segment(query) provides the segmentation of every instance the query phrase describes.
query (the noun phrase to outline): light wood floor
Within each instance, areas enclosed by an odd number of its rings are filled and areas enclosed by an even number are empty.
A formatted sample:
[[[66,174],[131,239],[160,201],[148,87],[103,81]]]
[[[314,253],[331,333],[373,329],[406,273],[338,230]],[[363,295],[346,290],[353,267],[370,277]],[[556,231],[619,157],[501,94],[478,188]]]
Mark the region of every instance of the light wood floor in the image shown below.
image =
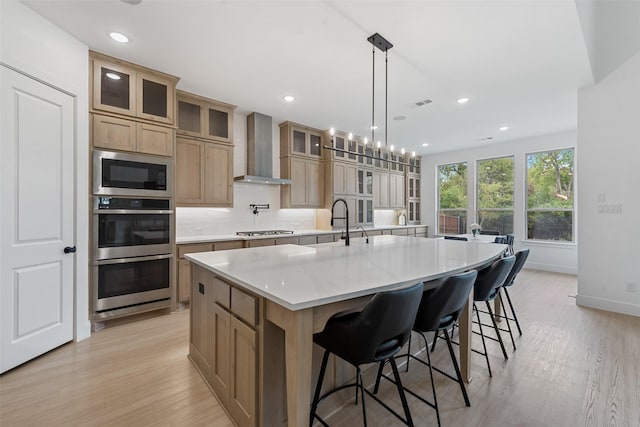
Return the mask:
[[[576,291],[576,276],[524,270],[511,293],[521,319],[524,335],[516,340],[518,348],[514,353],[507,343],[510,360],[504,361],[496,343],[488,343],[494,376],[489,379],[483,357],[473,355],[474,380],[467,386],[473,407],[465,408],[457,383],[436,374],[437,388],[443,426],[640,426],[640,318],[577,307],[572,297]],[[188,309],[174,314],[157,316],[106,328],[80,343],[66,345],[3,375],[0,379],[0,423],[1,427],[20,426],[227,426],[232,425],[188,360]],[[426,393],[429,389],[427,369],[414,363],[403,377],[406,386]],[[400,423],[370,398],[367,403],[369,425],[388,427]],[[360,407],[349,405],[330,420],[332,427],[362,425]],[[416,426],[436,425],[435,412],[410,396],[409,401]],[[433,355],[434,365],[447,369],[450,365],[445,346],[439,345]],[[398,400],[391,384],[384,382],[381,393],[384,399],[395,404]],[[474,347],[480,342],[474,336]]]

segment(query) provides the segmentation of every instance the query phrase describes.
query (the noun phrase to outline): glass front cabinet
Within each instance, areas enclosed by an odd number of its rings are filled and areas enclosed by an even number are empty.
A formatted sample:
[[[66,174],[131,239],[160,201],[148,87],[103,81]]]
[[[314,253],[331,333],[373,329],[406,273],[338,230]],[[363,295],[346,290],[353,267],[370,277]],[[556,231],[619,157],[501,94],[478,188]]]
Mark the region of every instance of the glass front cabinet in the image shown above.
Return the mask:
[[[93,67],[92,109],[96,110],[144,119],[170,125],[175,125],[175,95],[178,78],[173,76],[152,70],[93,52],[91,52]]]
[[[218,141],[224,143],[233,144],[233,113],[236,107],[233,105],[213,100],[196,95],[181,91],[177,91],[178,127],[179,133],[199,138]]]

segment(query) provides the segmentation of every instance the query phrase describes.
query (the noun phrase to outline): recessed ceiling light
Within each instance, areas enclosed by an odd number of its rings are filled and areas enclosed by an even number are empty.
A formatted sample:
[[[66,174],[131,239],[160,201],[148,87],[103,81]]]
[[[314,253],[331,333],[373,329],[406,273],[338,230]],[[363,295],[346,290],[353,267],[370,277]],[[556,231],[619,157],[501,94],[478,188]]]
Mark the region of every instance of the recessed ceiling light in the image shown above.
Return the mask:
[[[374,125],[369,128],[373,130],[375,130],[379,128],[375,125]]]
[[[507,126],[503,126],[499,127],[499,130],[501,131],[505,131],[509,129],[509,127]]]
[[[422,147],[426,147],[430,145],[428,143],[424,143],[423,142]]]
[[[295,99],[295,97],[291,95],[287,95],[282,98],[287,102],[293,102]]]
[[[469,99],[468,97],[462,97],[458,99],[457,98],[457,103],[462,104],[468,103]]]
[[[120,33],[116,32],[112,32],[108,35],[114,40],[121,43],[128,43],[129,39],[124,35]]]
[[[105,74],[106,76],[107,77],[113,80],[119,80],[121,79],[120,75],[119,75],[115,73],[109,72]]]

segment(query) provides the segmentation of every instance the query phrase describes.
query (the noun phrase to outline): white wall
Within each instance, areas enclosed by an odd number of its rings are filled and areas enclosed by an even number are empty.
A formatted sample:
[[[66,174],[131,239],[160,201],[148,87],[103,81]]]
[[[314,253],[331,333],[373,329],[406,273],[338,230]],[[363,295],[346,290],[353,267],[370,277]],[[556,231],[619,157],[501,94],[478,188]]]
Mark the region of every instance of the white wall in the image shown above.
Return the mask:
[[[88,48],[77,40],[16,0],[1,0],[0,5],[1,35],[0,61],[5,64],[23,73],[71,94],[75,98],[76,118],[76,207],[76,245],[78,249],[76,256],[76,317],[76,341],[90,336],[88,281],[88,152]]]
[[[475,221],[475,180],[477,160],[508,156],[514,156],[514,231],[516,248],[527,247],[531,249],[526,267],[536,269],[573,274],[577,274],[577,243],[567,243],[526,241],[525,205],[526,201],[526,154],[546,150],[576,147],[576,131],[567,131],[550,135],[546,135],[499,144],[490,144],[481,148],[455,151],[424,156],[422,161],[421,184],[423,223],[429,226],[429,235],[433,236],[437,231],[436,225],[437,199],[437,165],[467,161],[468,185],[467,189],[468,201],[467,215],[469,224]],[[580,167],[576,161],[575,170]],[[578,242],[577,232],[574,240]]]
[[[640,316],[640,274],[638,270],[640,239],[640,99],[640,52],[593,87],[581,89],[578,98],[578,139],[580,148],[578,160],[582,173],[578,174],[579,189],[580,233],[578,287],[577,303],[581,305]],[[598,214],[600,205],[621,205],[621,214]],[[631,293],[628,288],[636,290]]]

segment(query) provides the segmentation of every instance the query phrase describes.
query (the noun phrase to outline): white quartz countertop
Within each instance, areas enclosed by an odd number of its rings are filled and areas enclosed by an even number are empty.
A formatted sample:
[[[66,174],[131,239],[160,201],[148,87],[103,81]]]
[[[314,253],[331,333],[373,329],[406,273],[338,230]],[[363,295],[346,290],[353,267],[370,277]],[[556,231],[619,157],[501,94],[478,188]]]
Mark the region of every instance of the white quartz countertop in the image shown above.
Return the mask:
[[[252,236],[239,236],[234,233],[230,234],[201,235],[195,236],[176,236],[176,244],[184,244],[221,241],[240,240],[251,240],[273,238],[292,237],[299,236],[340,233],[343,230],[314,230],[296,230],[291,234]],[[389,225],[391,226],[365,227],[365,230],[388,230],[405,228],[428,227],[425,225],[411,225],[399,226]],[[350,228],[350,232],[362,231],[359,228]]]
[[[351,239],[351,246],[345,246],[343,241],[309,246],[286,245],[185,254],[187,259],[227,279],[236,284],[292,310],[297,310],[366,295],[381,291],[410,285],[422,281],[430,280],[481,266],[498,257],[506,249],[507,245],[387,235],[369,237],[370,244],[366,244],[364,238]]]

